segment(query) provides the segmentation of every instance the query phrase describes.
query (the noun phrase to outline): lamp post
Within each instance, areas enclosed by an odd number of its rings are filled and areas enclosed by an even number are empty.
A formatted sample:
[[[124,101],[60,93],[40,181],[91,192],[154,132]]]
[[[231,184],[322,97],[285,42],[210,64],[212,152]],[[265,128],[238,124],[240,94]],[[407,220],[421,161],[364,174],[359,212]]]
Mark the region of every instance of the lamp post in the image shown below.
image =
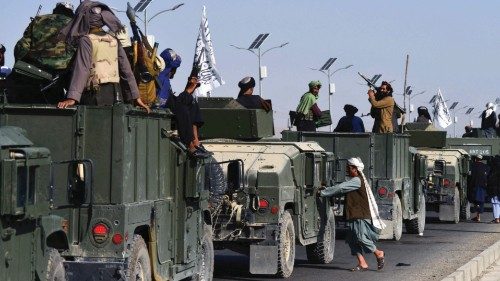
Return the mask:
[[[411,88],[407,93],[409,101],[408,103],[409,105],[409,109],[408,118],[409,122],[413,122],[411,120],[411,114],[412,110],[411,107],[412,109],[411,99],[416,97],[417,96],[425,93],[426,92],[425,90],[418,93],[414,95],[411,95],[412,91]]]
[[[309,69],[319,71],[327,76],[328,80],[328,95],[329,93],[328,100],[328,107],[331,115],[331,98],[333,94],[332,84],[331,81],[331,77],[337,72],[341,70],[347,69],[353,66],[352,64],[337,69],[332,72],[330,72],[330,68],[333,63],[338,59],[336,58],[329,58],[325,63],[320,69],[311,68]],[[330,132],[334,131],[333,130],[333,124],[331,124],[330,127]]]
[[[453,134],[455,138],[456,136],[456,124],[458,121],[458,117],[456,115],[460,110],[465,109],[470,107],[466,105],[458,109],[455,109],[458,104],[458,102],[454,102],[450,107],[450,111],[451,109],[453,113],[453,126],[454,124],[453,130]]]
[[[132,9],[136,12],[144,12],[144,19],[143,19],[136,15],[135,17],[144,23],[144,35],[147,35],[147,26],[152,19],[159,15],[169,11],[173,11],[179,8],[184,5],[184,3],[180,3],[173,6],[172,8],[163,10],[155,14],[150,18],[148,20],[147,15],[147,6],[154,0],[142,0]],[[111,7],[112,10],[119,12],[123,12],[125,13],[126,11],[115,9],[117,8]]]
[[[289,42],[284,43],[280,45],[273,47],[270,48],[262,52],[260,46],[261,48],[262,43],[266,40],[269,35],[269,33],[265,33],[263,34],[259,34],[257,37],[248,48],[246,48],[240,47],[233,44],[229,45],[237,49],[249,51],[250,52],[257,56],[258,60],[259,74],[259,94],[261,97],[263,96],[262,91],[262,81],[264,77],[263,76],[263,70],[261,66],[261,58],[268,52],[274,49],[281,48],[289,44]]]

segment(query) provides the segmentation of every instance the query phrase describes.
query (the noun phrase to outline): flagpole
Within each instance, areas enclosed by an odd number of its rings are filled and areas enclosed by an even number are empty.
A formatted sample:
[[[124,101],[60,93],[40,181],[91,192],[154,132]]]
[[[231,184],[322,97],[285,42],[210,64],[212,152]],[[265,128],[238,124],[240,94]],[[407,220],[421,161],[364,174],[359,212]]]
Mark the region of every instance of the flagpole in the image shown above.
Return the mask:
[[[407,109],[406,100],[406,96],[407,78],[408,69],[409,59],[409,54],[407,54],[406,61],[405,72],[404,85],[403,94],[404,100],[403,105],[404,103],[404,109],[406,115]],[[401,125],[405,125],[406,121],[404,117],[402,121],[404,123]],[[410,121],[411,123],[411,120]]]

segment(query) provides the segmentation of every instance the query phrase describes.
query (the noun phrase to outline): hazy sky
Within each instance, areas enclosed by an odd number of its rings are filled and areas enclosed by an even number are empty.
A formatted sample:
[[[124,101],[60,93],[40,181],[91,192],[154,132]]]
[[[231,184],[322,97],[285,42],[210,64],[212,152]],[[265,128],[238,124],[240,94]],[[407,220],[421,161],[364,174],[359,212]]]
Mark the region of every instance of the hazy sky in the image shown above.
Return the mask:
[[[181,55],[183,62],[172,84],[174,91],[181,92],[193,60],[194,51],[203,5],[206,5],[218,69],[226,83],[214,91],[213,96],[236,96],[238,91],[237,82],[245,76],[258,76],[258,58],[248,51],[235,49],[230,44],[247,48],[259,33],[271,33],[261,47],[263,51],[286,42],[287,47],[271,50],[262,57],[262,64],[268,67],[268,77],[262,81],[263,97],[272,99],[275,112],[275,124],[278,132],[286,126],[289,110],[294,110],[309,81],[320,79],[324,85],[320,93],[320,109],[328,109],[327,79],[325,75],[307,67],[320,68],[329,57],[339,58],[330,69],[334,70],[353,63],[352,68],[337,72],[332,78],[337,90],[332,97],[333,124],[344,114],[343,107],[347,102],[359,107],[358,115],[369,112],[366,89],[356,72],[371,76],[377,73],[383,74],[381,80],[393,81],[396,101],[403,105],[403,98],[400,94],[403,89],[406,54],[410,56],[408,72],[408,84],[414,87],[413,93],[426,92],[411,99],[415,107],[426,104],[439,87],[446,100],[459,102],[458,108],[469,106],[476,108],[470,116],[463,115],[466,109],[457,110],[456,134],[461,135],[466,122],[472,119],[475,127],[480,124],[479,116],[488,101],[494,101],[500,95],[497,91],[499,81],[500,49],[500,1],[428,0],[411,1],[381,0],[377,1],[291,0],[203,0],[153,0],[148,9],[148,14],[152,15],[179,3],[186,4],[177,10],[159,15],[148,24],[147,33],[154,34],[161,50],[170,47]],[[39,4],[43,4],[42,13],[50,13],[57,1],[50,0],[36,1],[20,0],[12,1],[2,0],[1,33],[0,40],[7,48],[6,65],[13,65],[12,48],[29,22],[29,17],[35,14]],[[126,1],[102,1],[112,7],[125,10]],[[364,117],[365,126],[370,129],[373,123],[370,117]],[[128,21],[123,13],[117,14],[128,26]],[[447,130],[453,135],[453,124]],[[138,0],[134,0],[130,2],[134,7]],[[73,0],[75,7],[80,2]]]

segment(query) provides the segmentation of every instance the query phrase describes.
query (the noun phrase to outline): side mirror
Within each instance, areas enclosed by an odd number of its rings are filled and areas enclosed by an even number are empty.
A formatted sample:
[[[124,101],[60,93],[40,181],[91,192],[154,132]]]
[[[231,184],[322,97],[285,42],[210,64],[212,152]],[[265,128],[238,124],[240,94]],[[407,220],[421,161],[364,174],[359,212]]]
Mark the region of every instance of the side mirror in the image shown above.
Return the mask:
[[[231,190],[237,190],[241,188],[242,188],[243,172],[243,164],[240,159],[235,161],[231,161],[228,165],[227,176],[228,189]]]
[[[92,164],[88,161],[75,161],[73,162],[69,162],[68,169],[68,182],[67,189],[68,203],[76,205],[81,205],[87,203],[87,198],[88,194],[91,194],[92,178]]]

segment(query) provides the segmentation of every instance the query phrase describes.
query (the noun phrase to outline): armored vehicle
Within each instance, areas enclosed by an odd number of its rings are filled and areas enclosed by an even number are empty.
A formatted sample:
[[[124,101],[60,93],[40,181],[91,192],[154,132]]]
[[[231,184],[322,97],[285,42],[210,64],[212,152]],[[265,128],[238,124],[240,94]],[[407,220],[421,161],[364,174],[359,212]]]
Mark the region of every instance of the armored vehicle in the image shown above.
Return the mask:
[[[208,191],[204,189],[204,161],[188,157],[185,149],[170,136],[171,113],[163,111],[153,112],[149,114],[126,105],[118,105],[107,107],[82,106],[66,109],[59,109],[49,106],[2,105],[0,115],[0,124],[23,127],[34,144],[50,148],[52,160],[69,159],[86,160],[85,165],[78,165],[78,170],[53,166],[53,215],[61,217],[64,223],[64,232],[59,231],[49,245],[62,255],[67,280],[127,280],[132,278],[143,280],[178,280],[188,277],[211,281],[213,268],[213,246],[211,238],[210,215],[207,209]],[[32,233],[23,241],[31,245],[38,233],[27,229],[23,230]],[[78,206],[68,208],[68,204]],[[21,163],[31,163],[27,160]]]
[[[334,153],[336,162],[334,172],[334,178],[337,183],[345,181],[347,159],[354,157],[360,157],[365,165],[364,172],[373,190],[378,206],[381,217],[387,226],[380,235],[380,239],[389,239],[400,240],[402,233],[403,223],[404,221],[408,233],[423,233],[425,226],[425,205],[422,181],[425,177],[425,157],[409,148],[409,135],[391,134],[352,133],[311,132],[282,131],[282,139],[288,141],[300,141],[304,142],[315,141],[326,150]]]
[[[467,176],[469,172],[469,163],[470,159],[468,154],[465,150],[457,148],[446,148],[446,131],[439,131],[433,125],[424,123],[406,123],[406,133],[410,134],[410,144],[418,149],[419,153],[427,156],[428,172],[427,170],[428,179],[425,190],[427,210],[439,213],[439,219],[443,221],[450,221],[458,223],[460,219],[470,219],[470,204],[467,198]]]
[[[275,274],[281,277],[288,277],[293,273],[296,244],[306,245],[308,261],[318,263],[328,263],[333,260],[335,243],[335,222],[333,212],[328,200],[317,196],[318,187],[331,183],[334,160],[332,153],[325,152],[317,143],[283,142],[278,140],[262,139],[274,135],[272,112],[266,112],[261,109],[244,109],[231,98],[213,98],[198,100],[206,123],[199,134],[204,138],[204,146],[213,153],[214,164],[210,173],[212,195],[211,205],[215,248],[226,248],[250,255],[250,273],[255,274]]]
[[[471,137],[469,138],[446,138],[446,147],[450,148],[461,149],[465,150],[470,156],[482,155],[483,156],[489,157],[497,155],[500,155],[500,138],[480,138]]]
[[[26,132],[17,127],[2,126],[0,130],[0,155],[1,159],[0,168],[0,231],[2,239],[0,245],[0,280],[12,281],[39,280],[64,280],[65,272],[59,252],[56,250],[59,244],[58,238],[66,234],[66,219],[51,213],[51,208],[50,184],[51,158],[49,150],[43,147],[36,147],[26,136]]]

